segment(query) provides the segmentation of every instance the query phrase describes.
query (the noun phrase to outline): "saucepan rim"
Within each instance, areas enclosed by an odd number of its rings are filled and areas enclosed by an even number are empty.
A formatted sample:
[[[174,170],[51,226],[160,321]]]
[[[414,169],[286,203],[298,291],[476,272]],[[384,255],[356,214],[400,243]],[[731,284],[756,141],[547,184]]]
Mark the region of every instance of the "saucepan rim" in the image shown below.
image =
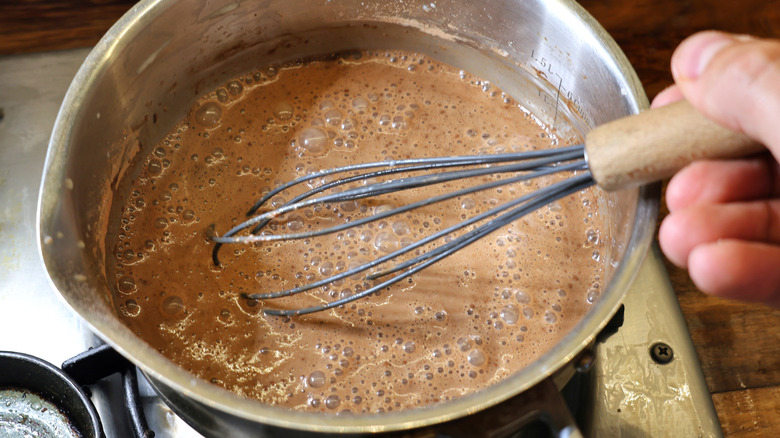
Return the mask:
[[[264,405],[257,401],[242,398],[230,392],[190,375],[127,331],[118,331],[106,324],[104,319],[74,307],[58,276],[50,271],[45,248],[49,233],[45,232],[44,201],[55,188],[61,187],[64,177],[58,157],[66,154],[73,124],[81,117],[79,104],[89,88],[103,70],[108,56],[131,29],[144,23],[167,6],[168,0],[144,0],[134,6],[107,33],[89,55],[74,79],[58,115],[49,145],[39,197],[37,226],[39,239],[39,251],[52,283],[62,296],[87,322],[97,334],[154,379],[210,408],[251,421],[286,428],[322,432],[355,433],[391,431],[418,427],[446,421],[473,413],[512,397],[547,378],[573,360],[594,338],[615,313],[640,266],[653,238],[660,194],[660,185],[651,185],[637,189],[637,209],[634,213],[635,224],[642,223],[641,227],[634,226],[625,255],[616,269],[608,288],[612,292],[603,294],[601,300],[576,327],[555,346],[535,362],[514,375],[475,394],[429,407],[390,413],[342,416],[305,413]],[[629,61],[606,31],[574,0],[553,0],[546,3],[558,13],[571,14],[593,41],[597,41],[605,62],[612,63],[625,81],[625,93],[634,106],[631,111],[638,112],[648,107],[647,98]]]

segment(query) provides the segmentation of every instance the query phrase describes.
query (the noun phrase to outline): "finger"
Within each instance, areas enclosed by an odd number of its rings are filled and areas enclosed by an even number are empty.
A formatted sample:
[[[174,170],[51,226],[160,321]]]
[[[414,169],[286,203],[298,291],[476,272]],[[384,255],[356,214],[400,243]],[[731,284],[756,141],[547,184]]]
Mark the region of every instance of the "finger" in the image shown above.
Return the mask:
[[[666,105],[681,100],[683,97],[682,93],[678,86],[672,85],[662,91],[656,95],[651,104],[651,108],[655,108]]]
[[[683,95],[702,113],[726,127],[742,132],[766,145],[772,152],[776,159],[780,158],[780,137],[777,133],[777,116],[780,112],[780,41],[765,40],[716,32],[702,32],[686,39],[675,52],[672,58],[672,73]]]
[[[665,196],[668,208],[672,212],[698,204],[707,203],[719,203],[754,200],[780,194],[780,182],[777,177],[777,164],[768,156],[738,160],[704,160],[692,163],[673,176],[667,187]]]
[[[780,244],[780,200],[722,204],[700,204],[669,215],[664,220],[659,230],[659,241],[663,251],[672,262],[681,267],[686,267],[691,253],[697,246],[714,242],[723,239],[736,239]]]
[[[689,275],[698,288],[706,293],[726,298],[766,303],[780,308],[780,247],[762,243],[733,240],[722,240],[717,242],[699,246],[691,253],[689,263]]]

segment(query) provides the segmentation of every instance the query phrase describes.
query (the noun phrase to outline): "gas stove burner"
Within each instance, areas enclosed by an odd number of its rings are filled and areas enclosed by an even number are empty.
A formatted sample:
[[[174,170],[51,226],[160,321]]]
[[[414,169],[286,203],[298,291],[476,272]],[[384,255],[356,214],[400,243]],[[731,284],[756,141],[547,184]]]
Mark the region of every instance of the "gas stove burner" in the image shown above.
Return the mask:
[[[133,436],[137,438],[153,438],[156,434],[148,427],[140,400],[136,367],[106,344],[84,352],[63,362],[62,370],[39,358],[27,354],[11,352],[0,352],[0,437],[7,436],[73,438],[99,438],[105,436],[100,418],[90,398],[91,392],[88,387],[113,374],[120,373],[124,403]]]
[[[62,366],[63,370],[82,385],[92,385],[113,374],[117,373],[121,375],[124,403],[134,438],[152,438],[156,435],[148,426],[140,399],[136,367],[109,346],[104,345],[88,350],[65,361]]]
[[[99,417],[89,397],[72,378],[51,364],[41,359],[27,354],[12,352],[0,352],[0,436],[7,437],[19,436],[24,437],[59,437],[98,438],[104,436]]]

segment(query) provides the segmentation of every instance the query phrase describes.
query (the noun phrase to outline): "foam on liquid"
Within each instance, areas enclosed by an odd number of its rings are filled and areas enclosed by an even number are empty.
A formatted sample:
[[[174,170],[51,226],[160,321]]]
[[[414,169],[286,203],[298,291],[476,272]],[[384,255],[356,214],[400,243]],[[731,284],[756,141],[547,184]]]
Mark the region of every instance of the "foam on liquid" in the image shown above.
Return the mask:
[[[223,246],[220,268],[211,265],[212,233],[223,233],[244,219],[248,208],[274,185],[315,171],[344,164],[398,158],[507,152],[556,146],[555,136],[515,102],[485,81],[421,55],[397,51],[354,54],[265,69],[239,77],[197,101],[187,117],[142,161],[125,197],[115,202],[122,206],[121,217],[107,236],[113,250],[107,266],[118,313],[126,324],[157,349],[189,372],[244,396],[297,409],[332,412],[382,412],[413,408],[455,398],[501,381],[548,350],[579,321],[599,294],[602,269],[599,252],[604,244],[595,193],[586,190],[543,208],[379,294],[332,311],[292,318],[265,316],[261,309],[309,306],[343,297],[367,288],[362,278],[350,278],[295,297],[266,302],[248,301],[239,294],[281,290],[328,276],[387,253],[431,233],[547,184],[549,180],[522,183],[468,196],[326,237],[291,242]],[[298,231],[349,220],[463,186],[458,182],[417,194],[397,194],[380,199],[316,207],[287,215],[266,232]],[[271,201],[276,207],[292,197],[284,194]]]

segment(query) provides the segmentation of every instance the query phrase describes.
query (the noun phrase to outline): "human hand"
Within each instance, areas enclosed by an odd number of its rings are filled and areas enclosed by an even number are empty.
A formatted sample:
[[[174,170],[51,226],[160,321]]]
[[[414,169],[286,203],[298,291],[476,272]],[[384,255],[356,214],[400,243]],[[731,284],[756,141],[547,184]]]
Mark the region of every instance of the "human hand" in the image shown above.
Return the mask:
[[[676,85],[660,93],[653,101],[653,108],[685,98],[703,114],[725,127],[744,133],[766,146],[769,152],[753,158],[734,160],[706,160],[693,163],[676,174],[667,185],[666,200],[670,212],[661,225],[659,236],[661,249],[674,264],[687,269],[693,282],[704,292],[721,297],[760,302],[780,308],[780,164],[780,41],[759,39],[716,32],[701,32],[687,39],[678,47],[672,58],[672,71]]]

